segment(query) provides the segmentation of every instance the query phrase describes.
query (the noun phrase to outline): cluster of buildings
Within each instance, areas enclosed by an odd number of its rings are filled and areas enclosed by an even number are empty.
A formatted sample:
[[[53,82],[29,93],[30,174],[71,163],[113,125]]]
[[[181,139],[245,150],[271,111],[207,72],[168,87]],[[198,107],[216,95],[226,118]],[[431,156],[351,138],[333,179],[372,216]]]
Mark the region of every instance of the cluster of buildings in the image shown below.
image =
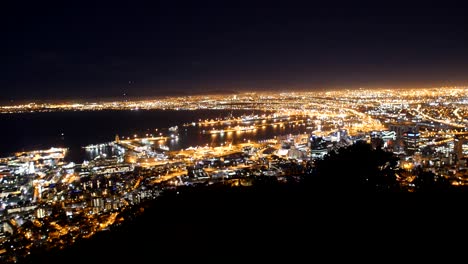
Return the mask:
[[[249,93],[229,96],[225,95],[192,97],[188,100],[163,100],[94,104],[55,105],[4,107],[0,110],[5,112],[65,109],[95,110],[108,109],[190,109],[197,106],[214,109],[234,109],[241,107],[276,112],[271,116],[257,116],[220,121],[192,123],[212,132],[215,125],[218,133],[206,133],[206,137],[215,137],[230,133],[244,133],[228,130],[236,127],[232,122],[240,122],[254,131],[264,129],[268,126],[279,127],[279,134],[270,139],[250,140],[235,144],[206,145],[177,150],[170,150],[155,144],[166,138],[177,137],[177,127],[171,127],[169,135],[150,136],[145,138],[117,138],[106,145],[117,150],[110,156],[101,155],[92,160],[78,163],[64,161],[68,149],[61,148],[17,153],[13,156],[0,158],[0,261],[13,262],[26,255],[34,248],[61,248],[119,224],[125,220],[121,213],[147,200],[157,199],[165,190],[182,185],[210,184],[220,182],[227,184],[249,186],[255,177],[275,177],[279,179],[306,173],[313,167],[314,160],[322,159],[330,152],[350,145],[358,141],[366,141],[374,147],[393,153],[399,157],[400,179],[409,183],[422,171],[431,172],[447,179],[453,185],[468,185],[467,159],[468,155],[468,94],[466,88],[454,88],[445,91],[438,89],[390,91],[384,90],[327,91],[310,93]],[[296,135],[280,133],[285,126],[298,128]]]

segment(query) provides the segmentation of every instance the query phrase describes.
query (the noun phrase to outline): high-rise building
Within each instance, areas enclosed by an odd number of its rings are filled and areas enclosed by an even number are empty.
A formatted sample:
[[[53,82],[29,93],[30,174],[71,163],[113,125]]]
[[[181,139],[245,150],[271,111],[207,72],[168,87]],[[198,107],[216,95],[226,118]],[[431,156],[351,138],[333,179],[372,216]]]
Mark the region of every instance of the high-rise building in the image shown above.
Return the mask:
[[[405,151],[407,152],[407,154],[411,155],[418,151],[419,151],[419,143],[420,135],[418,131],[408,131],[403,134],[403,139]]]
[[[318,137],[314,135],[312,135],[309,139],[309,143],[310,151],[312,158],[323,158],[328,152],[327,144],[325,140],[321,137]]]
[[[394,136],[395,138],[394,151],[404,151],[411,156],[414,152],[419,150],[419,126],[416,124],[408,122],[403,123],[394,123],[389,125],[389,131],[395,132]]]
[[[468,138],[465,137],[467,136],[455,136],[454,145],[454,153],[456,157],[456,162],[459,163],[463,158],[463,144],[467,143],[468,142]]]

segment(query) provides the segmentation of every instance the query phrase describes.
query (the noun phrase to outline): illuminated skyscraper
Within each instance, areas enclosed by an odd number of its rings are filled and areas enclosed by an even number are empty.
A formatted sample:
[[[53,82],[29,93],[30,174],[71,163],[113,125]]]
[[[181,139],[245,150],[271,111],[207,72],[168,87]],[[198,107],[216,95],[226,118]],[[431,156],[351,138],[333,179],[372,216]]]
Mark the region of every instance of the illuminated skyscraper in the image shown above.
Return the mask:
[[[405,150],[407,153],[407,154],[411,155],[418,151],[419,151],[419,141],[420,135],[418,131],[408,131],[403,134],[403,138],[405,149]]]

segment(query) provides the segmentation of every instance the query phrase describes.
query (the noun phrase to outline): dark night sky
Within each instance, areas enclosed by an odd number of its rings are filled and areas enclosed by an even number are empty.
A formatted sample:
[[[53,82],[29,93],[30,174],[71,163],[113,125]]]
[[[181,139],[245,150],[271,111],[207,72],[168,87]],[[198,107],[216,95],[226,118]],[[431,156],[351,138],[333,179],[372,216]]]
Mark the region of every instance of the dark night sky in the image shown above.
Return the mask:
[[[225,4],[221,1],[202,4],[198,1],[188,2],[164,1],[160,4],[141,5],[131,1],[127,4],[107,4],[80,5],[80,3],[47,5],[41,1],[36,5],[25,2],[12,6],[4,5],[1,10],[2,34],[0,49],[2,60],[0,71],[0,101],[31,99],[81,99],[118,97],[125,93],[131,96],[154,96],[202,91],[288,90],[369,87],[426,87],[468,84],[468,35],[467,8],[454,6],[449,8],[407,4],[403,6],[360,6],[342,5],[338,2],[328,6],[296,5]]]

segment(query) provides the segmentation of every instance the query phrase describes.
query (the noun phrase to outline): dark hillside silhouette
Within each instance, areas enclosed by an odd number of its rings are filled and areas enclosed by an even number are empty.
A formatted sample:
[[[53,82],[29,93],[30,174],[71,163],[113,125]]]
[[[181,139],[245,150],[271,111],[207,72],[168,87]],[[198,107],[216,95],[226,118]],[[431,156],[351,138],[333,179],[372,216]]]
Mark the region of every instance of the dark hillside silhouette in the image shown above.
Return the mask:
[[[314,184],[318,184],[320,188],[327,191],[349,191],[353,192],[368,191],[400,191],[395,173],[398,159],[391,152],[387,152],[379,148],[373,150],[372,145],[362,141],[359,141],[354,144],[344,148],[329,152],[323,159],[316,162],[315,179]]]

